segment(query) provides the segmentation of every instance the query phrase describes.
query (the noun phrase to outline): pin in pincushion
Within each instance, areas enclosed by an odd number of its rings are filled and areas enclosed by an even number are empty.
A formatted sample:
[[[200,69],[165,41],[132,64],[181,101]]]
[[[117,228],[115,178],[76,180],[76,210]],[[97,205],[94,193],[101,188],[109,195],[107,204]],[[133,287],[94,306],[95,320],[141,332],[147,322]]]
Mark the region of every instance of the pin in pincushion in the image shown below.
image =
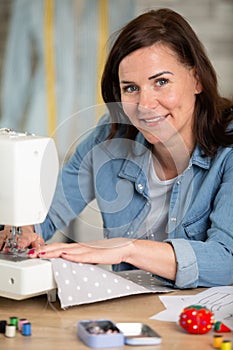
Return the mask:
[[[199,305],[191,305],[185,308],[184,308],[179,317],[179,325],[189,333],[196,334],[204,334],[208,332],[212,329],[214,322],[214,316],[212,312],[210,310],[203,306]]]

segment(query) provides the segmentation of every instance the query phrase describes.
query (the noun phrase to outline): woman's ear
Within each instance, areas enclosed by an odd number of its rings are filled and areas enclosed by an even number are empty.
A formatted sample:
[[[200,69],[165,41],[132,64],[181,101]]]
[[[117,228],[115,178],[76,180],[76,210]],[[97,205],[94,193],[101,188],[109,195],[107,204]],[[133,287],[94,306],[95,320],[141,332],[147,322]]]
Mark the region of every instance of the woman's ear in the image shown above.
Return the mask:
[[[197,73],[195,69],[194,76],[194,77],[196,81],[196,85],[195,94],[199,94],[203,91],[201,82],[200,81],[198,73]]]

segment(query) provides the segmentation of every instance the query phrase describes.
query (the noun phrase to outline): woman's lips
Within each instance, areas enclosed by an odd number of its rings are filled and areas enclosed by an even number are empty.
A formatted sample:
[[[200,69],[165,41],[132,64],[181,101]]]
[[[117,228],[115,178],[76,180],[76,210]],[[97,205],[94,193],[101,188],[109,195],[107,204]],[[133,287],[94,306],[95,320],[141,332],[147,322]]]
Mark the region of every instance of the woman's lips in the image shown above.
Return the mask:
[[[166,118],[162,116],[158,116],[160,117],[156,117],[151,119],[144,119],[146,123],[150,123],[157,122],[163,119],[164,119]]]
[[[144,122],[148,125],[149,124],[156,124],[160,122],[165,120],[168,116],[170,114],[166,114],[168,115],[162,116],[163,115],[154,117],[146,118],[140,118],[140,120]]]

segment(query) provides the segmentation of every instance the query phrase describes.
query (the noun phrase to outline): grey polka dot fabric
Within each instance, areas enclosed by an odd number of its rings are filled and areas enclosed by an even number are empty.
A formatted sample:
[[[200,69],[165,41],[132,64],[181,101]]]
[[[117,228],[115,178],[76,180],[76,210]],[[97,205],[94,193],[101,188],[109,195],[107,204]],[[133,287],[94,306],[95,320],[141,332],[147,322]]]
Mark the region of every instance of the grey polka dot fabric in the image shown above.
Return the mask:
[[[51,259],[55,279],[57,284],[58,294],[62,309],[71,306],[100,301],[129,295],[146,293],[165,292],[171,291],[171,289],[163,286],[149,273],[139,270],[134,270],[115,273],[96,265],[69,262],[61,258]]]

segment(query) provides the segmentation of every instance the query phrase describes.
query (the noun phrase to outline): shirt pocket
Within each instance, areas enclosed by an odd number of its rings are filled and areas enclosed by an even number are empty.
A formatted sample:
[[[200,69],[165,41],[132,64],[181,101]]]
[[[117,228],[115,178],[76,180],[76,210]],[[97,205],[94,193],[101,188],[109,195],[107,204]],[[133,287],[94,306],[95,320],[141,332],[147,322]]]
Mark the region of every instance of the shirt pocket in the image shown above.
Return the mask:
[[[186,221],[182,224],[184,231],[186,235],[189,239],[199,241],[197,240],[204,241],[207,239],[207,231],[210,227],[210,221],[209,217],[210,215],[211,209],[209,206],[206,210],[199,213],[197,213],[190,219]]]

